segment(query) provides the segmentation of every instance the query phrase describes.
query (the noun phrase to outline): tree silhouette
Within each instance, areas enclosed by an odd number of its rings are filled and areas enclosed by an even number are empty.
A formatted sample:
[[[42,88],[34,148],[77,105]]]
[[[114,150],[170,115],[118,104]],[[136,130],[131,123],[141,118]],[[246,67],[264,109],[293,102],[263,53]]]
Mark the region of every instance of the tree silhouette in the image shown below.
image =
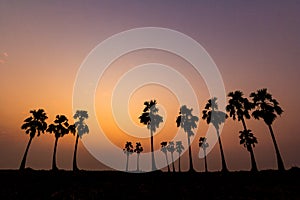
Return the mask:
[[[33,138],[34,138],[37,132],[37,136],[40,136],[41,131],[43,134],[47,128],[47,123],[44,121],[48,118],[44,110],[43,109],[39,109],[37,110],[30,110],[31,116],[27,118],[24,120],[24,124],[21,127],[21,129],[24,129],[26,134],[29,134],[30,138],[28,143],[19,169],[21,170],[25,170],[26,160],[29,148]]]
[[[218,110],[217,98],[216,97],[212,97],[214,98],[209,99],[207,104],[202,112],[203,113],[202,118],[202,119],[206,120],[207,124],[208,124],[212,123],[216,130],[217,135],[218,139],[219,147],[221,155],[222,166],[222,170],[223,172],[227,172],[228,171],[226,163],[221,140],[219,132],[219,126],[223,123],[224,123],[226,118],[229,117],[223,112]]]
[[[75,125],[69,125],[67,117],[64,115],[57,115],[55,121],[54,119],[54,123],[49,125],[47,131],[47,132],[52,133],[54,133],[55,137],[55,141],[53,155],[52,166],[52,170],[58,170],[56,163],[56,153],[58,141],[59,138],[62,137],[67,134],[71,131],[71,132],[75,133]]]
[[[156,100],[150,100],[152,101],[148,101],[144,102],[145,107],[141,116],[139,116],[140,122],[148,126],[146,127],[150,130],[151,142],[151,147],[152,165],[152,171],[154,171],[158,168],[156,168],[154,153],[153,140],[153,135],[156,131],[156,130],[159,126],[160,123],[163,122],[163,118],[159,115],[157,114],[159,110],[156,106],[157,103]]]
[[[175,148],[174,142],[173,141],[169,142],[169,144],[167,146],[167,150],[171,153],[171,157],[172,163],[173,172],[175,172],[175,168],[173,154],[176,149]]]
[[[249,129],[248,130],[244,130],[239,132],[240,134],[239,136],[240,140],[240,144],[243,144],[245,148],[249,151],[250,155],[251,161],[255,163],[253,166],[256,166],[256,163],[254,155],[253,148],[254,148],[256,143],[257,143],[257,139]],[[253,168],[250,170],[256,172],[257,170],[257,168]]]
[[[135,147],[134,152],[138,153],[137,154],[137,172],[141,171],[139,169],[139,157],[141,152],[143,151],[143,147],[142,147],[140,142],[137,142]]]
[[[284,164],[279,150],[272,127],[272,125],[278,114],[280,116],[283,112],[282,108],[279,105],[278,101],[272,97],[273,96],[269,93],[268,93],[266,88],[262,88],[264,89],[260,89],[255,93],[256,92],[252,92],[250,95],[255,105],[255,109],[252,113],[252,116],[256,119],[263,119],[267,126],[268,126],[271,136],[275,150],[277,159],[278,170],[283,171],[285,170]]]
[[[254,104],[250,102],[249,101],[247,98],[243,97],[243,93],[242,92],[237,90],[238,91],[232,92],[231,91],[228,95],[228,97],[230,97],[228,104],[226,107],[226,109],[229,113],[233,120],[235,120],[237,117],[239,122],[240,121],[241,121],[243,125],[244,131],[246,131],[248,130],[246,126],[245,119],[250,119],[250,116],[249,111],[254,108]],[[257,168],[255,160],[251,157],[251,171],[257,171]],[[251,144],[248,148],[252,148]]]
[[[210,147],[208,146],[210,145],[206,142],[207,138],[203,137],[200,137],[199,142],[199,147],[203,149],[204,154],[205,166],[205,172],[208,172],[207,164],[206,153],[206,148]]]
[[[124,147],[123,151],[126,155],[127,159],[126,164],[126,172],[128,172],[129,155],[130,155],[134,152],[132,142],[128,142],[128,140],[125,145],[125,149]]]
[[[87,111],[81,110],[77,110],[73,117],[75,120],[78,119],[75,123],[75,126],[77,130],[75,145],[74,149],[73,160],[73,171],[75,171],[79,170],[77,166],[77,152],[78,142],[79,136],[81,139],[83,135],[89,133],[89,129],[85,122],[85,119],[88,119],[88,115]]]
[[[178,158],[178,171],[181,172],[181,168],[180,161],[181,154],[184,149],[184,146],[182,145],[182,141],[177,141],[176,143],[176,147],[175,147],[177,152],[178,152],[179,157]]]
[[[169,173],[170,171],[170,169],[168,160],[167,151],[168,151],[167,148],[167,142],[161,142],[161,150],[165,155],[167,165],[168,171]]]
[[[184,129],[184,130],[187,134],[189,151],[189,165],[190,167],[189,172],[195,172],[194,167],[193,169],[192,155],[191,146],[190,137],[194,135],[192,129],[197,128],[197,124],[195,123],[200,119],[196,116],[192,115],[193,108],[189,109],[186,105],[183,105],[180,109],[179,115],[176,120],[177,126],[177,127],[181,126],[180,127]]]

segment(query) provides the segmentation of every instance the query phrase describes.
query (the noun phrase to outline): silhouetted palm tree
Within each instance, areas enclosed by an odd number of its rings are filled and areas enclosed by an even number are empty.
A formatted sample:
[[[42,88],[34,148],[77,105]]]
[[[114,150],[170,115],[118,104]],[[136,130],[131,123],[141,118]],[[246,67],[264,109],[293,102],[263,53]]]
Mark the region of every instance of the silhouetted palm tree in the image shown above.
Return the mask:
[[[184,146],[182,145],[182,141],[177,141],[176,143],[176,147],[175,147],[177,152],[178,152],[179,157],[178,158],[178,171],[181,172],[181,167],[180,160],[181,154],[184,149]]]
[[[83,135],[87,133],[89,133],[89,129],[84,120],[88,118],[88,114],[87,111],[81,110],[77,110],[73,117],[74,119],[78,119],[79,120],[75,122],[75,126],[77,130],[75,145],[73,157],[73,171],[77,171],[78,170],[77,163],[77,152],[78,142],[79,136],[81,139]]]
[[[256,172],[257,170],[256,163],[254,155],[253,148],[254,148],[256,143],[257,143],[257,139],[249,129],[248,130],[244,130],[239,132],[240,134],[239,136],[240,140],[240,144],[243,144],[245,148],[249,151],[251,160],[251,162],[253,162],[251,171],[252,171]]]
[[[143,151],[143,147],[142,147],[140,142],[137,142],[135,147],[134,152],[138,153],[137,154],[137,172],[141,171],[139,169],[139,157],[141,152]]]
[[[44,110],[43,109],[39,109],[37,110],[31,110],[30,112],[31,114],[32,115],[24,120],[24,124],[21,127],[21,129],[24,129],[26,134],[29,134],[30,138],[28,143],[19,169],[21,170],[25,169],[26,161],[27,156],[30,145],[32,141],[37,132],[37,136],[40,136],[41,131],[43,134],[47,128],[47,123],[44,121],[48,118]]]
[[[200,119],[196,116],[192,115],[193,108],[189,109],[188,109],[186,105],[183,105],[180,109],[179,115],[176,120],[177,126],[177,127],[181,126],[180,127],[184,129],[184,130],[187,134],[189,151],[189,163],[190,167],[189,172],[195,172],[195,171],[193,167],[192,156],[191,146],[190,137],[194,135],[192,129],[197,128],[197,124],[195,123]]]
[[[205,166],[205,172],[208,172],[207,164],[206,153],[206,148],[210,147],[208,146],[210,145],[206,142],[207,138],[203,137],[200,137],[199,142],[199,147],[203,149],[204,154]]]
[[[250,115],[249,112],[254,108],[254,104],[250,102],[249,101],[247,98],[243,97],[243,93],[240,91],[236,91],[234,92],[230,92],[228,95],[228,97],[230,97],[228,105],[227,104],[226,109],[229,113],[233,120],[235,120],[237,116],[239,122],[240,121],[241,121],[243,125],[244,131],[246,131],[248,130],[246,126],[245,119],[250,119]],[[257,171],[256,161],[251,158],[252,159],[251,161],[252,171]],[[251,145],[248,147],[252,149],[252,146]]]
[[[123,151],[126,155],[127,159],[126,164],[126,172],[128,172],[129,154],[130,156],[133,152],[134,151],[133,148],[132,142],[128,142],[128,140],[125,145],[125,149],[124,147]]]
[[[167,165],[168,171],[169,172],[170,172],[169,161],[168,163],[167,149],[167,142],[161,142],[161,150],[165,155]]]
[[[52,133],[54,133],[55,137],[55,141],[54,148],[52,164],[52,170],[58,170],[56,163],[56,154],[58,139],[69,133],[71,131],[73,132],[75,129],[75,125],[69,125],[67,117],[64,115],[57,115],[55,121],[54,119],[54,123],[49,125],[47,131],[47,132]]]
[[[271,135],[275,150],[277,159],[278,170],[282,170],[281,171],[285,170],[283,161],[281,157],[280,153],[275,137],[272,127],[272,125],[278,114],[280,116],[283,112],[282,108],[279,105],[278,101],[272,97],[273,96],[269,93],[268,93],[266,88],[262,89],[256,91],[258,92],[252,92],[250,95],[255,105],[255,109],[252,113],[252,116],[256,119],[263,119],[266,124],[268,127]]]
[[[139,118],[140,119],[140,123],[142,123],[145,125],[147,125],[147,127],[150,131],[151,141],[151,147],[152,165],[152,171],[156,170],[157,169],[156,167],[154,155],[153,139],[153,135],[156,131],[156,130],[159,126],[160,123],[163,122],[163,118],[159,115],[157,114],[159,110],[158,109],[156,106],[157,103],[156,100],[150,100],[152,101],[147,102],[149,101],[144,102],[145,107],[142,114]]]
[[[171,143],[170,141],[167,147],[167,149],[171,154],[171,158],[172,162],[173,172],[175,172],[175,168],[173,154],[175,150],[175,147],[174,142],[171,141]]]
[[[206,105],[204,110],[203,111],[202,119],[206,120],[207,124],[208,124],[212,123],[216,130],[217,135],[219,144],[220,154],[221,152],[222,170],[223,172],[227,172],[228,171],[226,163],[221,140],[219,132],[219,127],[223,122],[224,124],[225,120],[227,117],[226,113],[223,112],[218,110],[217,98],[216,97],[212,97],[214,98],[209,99],[207,104]]]

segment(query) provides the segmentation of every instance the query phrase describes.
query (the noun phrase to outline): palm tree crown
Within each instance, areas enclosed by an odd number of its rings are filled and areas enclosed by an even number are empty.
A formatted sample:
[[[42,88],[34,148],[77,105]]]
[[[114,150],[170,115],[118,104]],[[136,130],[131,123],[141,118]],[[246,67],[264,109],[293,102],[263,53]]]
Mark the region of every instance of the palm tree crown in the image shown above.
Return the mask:
[[[37,110],[32,110],[29,112],[33,115],[24,120],[24,124],[21,127],[21,129],[27,130],[25,132],[31,136],[29,137],[34,137],[37,131],[37,136],[40,136],[41,131],[43,134],[47,128],[47,123],[44,121],[48,118],[44,110],[45,109],[39,109]]]
[[[245,148],[247,148],[248,151],[250,151],[250,146],[255,147],[255,144],[258,144],[257,139],[254,135],[250,129],[246,130],[239,131],[240,135],[239,136],[240,140],[240,144],[243,144]]]
[[[277,117],[277,115],[281,115],[283,112],[282,108],[279,105],[278,101],[272,97],[273,96],[269,93],[268,93],[266,88],[262,89],[256,91],[258,92],[252,92],[250,95],[250,97],[252,97],[253,102],[255,105],[255,109],[252,113],[252,115],[255,119],[259,119],[262,118],[265,122],[267,125],[271,125],[273,122]]]

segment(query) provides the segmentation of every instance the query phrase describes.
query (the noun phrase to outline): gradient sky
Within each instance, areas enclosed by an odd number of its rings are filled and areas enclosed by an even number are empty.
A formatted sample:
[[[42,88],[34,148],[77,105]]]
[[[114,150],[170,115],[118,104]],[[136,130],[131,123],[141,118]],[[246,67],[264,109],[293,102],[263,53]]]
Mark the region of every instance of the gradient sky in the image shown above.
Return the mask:
[[[71,2],[61,1],[29,1],[23,2],[12,0],[0,0],[0,92],[0,168],[18,168],[29,138],[20,128],[23,121],[29,114],[30,109],[44,108],[49,116],[48,122],[52,122],[56,114],[65,114],[70,118],[72,114],[72,93],[76,74],[81,64],[90,51],[102,41],[114,34],[133,28],[149,26],[167,28],[179,31],[191,37],[202,45],[214,60],[222,75],[226,91],[241,90],[248,96],[252,91],[266,87],[280,103],[285,113],[274,122],[274,129],[279,147],[286,167],[300,166],[299,150],[300,136],[298,129],[299,110],[300,95],[298,87],[300,71],[300,1],[266,1],[148,1],[89,1],[75,0]],[[107,81],[106,92],[110,92],[114,84],[122,74],[134,66],[148,62],[157,62],[169,64],[187,77],[195,88],[199,102],[199,108],[203,108],[209,96],[203,79],[195,77],[185,61],[165,52],[146,50],[124,56],[112,64],[111,71],[107,71],[102,81]],[[228,119],[224,126],[222,137],[227,164],[230,170],[250,170],[249,153],[239,144],[238,131],[242,129],[242,123]],[[273,147],[267,127],[262,121],[248,120],[247,124],[257,137],[259,142],[254,150],[259,169],[276,169],[276,161]],[[33,140],[27,159],[27,166],[38,169],[49,169],[51,164],[54,136],[47,133]],[[143,107],[143,101],[153,97],[158,98],[161,104],[168,107],[166,99],[175,98],[169,90],[155,85],[150,85],[135,91],[129,104],[130,114],[134,120]],[[58,168],[71,169],[74,136],[68,135],[59,140],[57,155]],[[90,155],[80,142],[78,154],[78,166],[84,169],[108,169]],[[198,138],[204,135],[208,126],[201,120],[193,147],[195,169],[203,171],[204,165],[197,155],[199,150],[197,142]],[[220,170],[220,156],[217,144],[208,157],[209,170]],[[114,143],[121,147],[127,138],[117,135],[121,133],[109,119],[105,128],[115,132],[111,137]],[[108,93],[97,90],[96,103],[97,112],[100,123],[105,109],[100,103]],[[178,115],[179,104],[173,103],[168,110],[168,116]],[[183,169],[187,169],[187,155],[182,157]],[[164,138],[158,135],[155,146],[159,149],[159,141],[170,137]],[[148,87],[155,88],[156,93],[146,93]],[[141,140],[148,151],[148,140]]]

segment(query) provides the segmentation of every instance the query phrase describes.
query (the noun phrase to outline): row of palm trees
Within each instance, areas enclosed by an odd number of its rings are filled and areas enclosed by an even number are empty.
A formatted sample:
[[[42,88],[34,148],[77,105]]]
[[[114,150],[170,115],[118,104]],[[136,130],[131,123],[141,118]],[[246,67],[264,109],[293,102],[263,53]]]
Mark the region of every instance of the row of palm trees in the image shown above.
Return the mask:
[[[81,138],[84,134],[89,133],[89,129],[85,122],[88,117],[87,111],[81,110],[76,111],[73,117],[77,121],[73,124],[69,124],[68,119],[65,115],[56,115],[55,120],[50,124],[48,126],[46,120],[48,119],[47,115],[43,109],[39,109],[37,110],[30,110],[31,116],[25,119],[21,129],[24,129],[26,134],[29,134],[29,140],[19,169],[24,171],[26,164],[26,160],[29,148],[33,138],[37,135],[39,136],[43,133],[47,132],[51,134],[53,133],[55,137],[54,149],[53,153],[52,164],[52,170],[58,170],[56,163],[56,151],[59,138],[60,138],[67,134],[71,133],[76,136],[73,159],[73,169],[74,171],[78,170],[77,163],[77,149],[79,136]]]
[[[137,167],[136,171],[138,172],[140,171],[139,166],[139,161],[140,153],[143,152],[143,148],[140,142],[136,142],[135,149],[133,146],[132,142],[128,142],[128,140],[125,145],[125,148],[123,149],[124,155],[125,153],[127,158],[126,163],[126,172],[128,172],[129,156],[134,153],[137,153]]]
[[[243,126],[243,130],[239,132],[240,144],[243,144],[250,153],[251,165],[251,171],[258,171],[253,150],[253,148],[258,141],[250,129],[247,128],[246,123],[246,119],[250,119],[252,117],[258,120],[263,119],[269,129],[275,150],[277,161],[278,170],[282,171],[285,170],[283,162],[275,137],[272,125],[277,116],[282,114],[283,112],[277,100],[268,92],[266,88],[264,88],[251,93],[250,96],[251,100],[244,96],[243,92],[238,90],[233,92],[228,93],[228,102],[226,109],[232,119],[240,121]],[[228,116],[225,112],[218,110],[217,98],[214,97],[209,99],[202,112],[202,119],[206,120],[207,124],[212,124],[216,130],[220,150],[222,167],[221,172],[227,172],[228,170],[219,131],[220,125],[224,123]],[[163,118],[158,113],[157,103],[156,100],[152,100],[144,102],[145,107],[139,118],[141,123],[145,125],[150,130],[152,167],[152,171],[155,171],[156,169],[153,147],[153,135],[161,122],[163,122]],[[189,172],[194,172],[190,139],[194,134],[193,129],[197,128],[198,117],[192,114],[193,109],[183,105],[180,109],[179,115],[176,120],[177,126],[182,128],[187,135],[189,155]],[[208,145],[205,138],[199,139],[204,152]],[[207,172],[207,164],[205,158],[205,167]],[[163,143],[162,146],[166,146],[166,143]]]

